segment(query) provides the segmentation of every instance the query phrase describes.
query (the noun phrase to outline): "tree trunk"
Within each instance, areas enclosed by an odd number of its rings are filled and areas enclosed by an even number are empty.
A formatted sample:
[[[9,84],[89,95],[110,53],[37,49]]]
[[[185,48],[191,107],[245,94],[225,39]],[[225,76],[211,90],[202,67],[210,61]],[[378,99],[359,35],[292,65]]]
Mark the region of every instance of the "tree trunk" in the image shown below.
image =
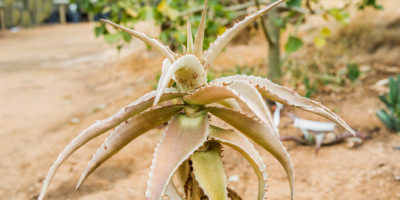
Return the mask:
[[[67,5],[63,4],[60,4],[58,5],[59,9],[59,18],[60,24],[66,24],[66,9]]]
[[[6,30],[5,20],[5,16],[4,12],[5,12],[3,8],[1,6],[0,9],[0,30],[4,30],[2,31]]]
[[[281,67],[280,46],[280,27],[276,25],[276,21],[279,17],[279,13],[276,9],[272,9],[269,13],[267,17],[267,28],[269,35],[270,41],[269,39],[268,45],[269,49],[268,49],[269,71],[268,77],[273,80],[279,78],[281,75]]]

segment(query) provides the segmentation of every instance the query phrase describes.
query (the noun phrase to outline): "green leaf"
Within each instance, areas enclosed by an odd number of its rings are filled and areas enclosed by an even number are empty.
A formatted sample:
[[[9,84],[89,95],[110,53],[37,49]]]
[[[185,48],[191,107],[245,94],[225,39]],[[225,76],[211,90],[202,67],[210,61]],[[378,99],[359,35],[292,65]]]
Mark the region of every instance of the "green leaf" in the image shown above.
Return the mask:
[[[119,33],[109,34],[105,35],[104,37],[106,42],[110,44],[114,44],[122,39],[122,34],[118,32]]]
[[[349,13],[342,9],[337,8],[333,8],[329,10],[328,13],[330,15],[336,20],[345,24],[349,22],[350,17]]]
[[[303,41],[299,38],[294,36],[290,36],[288,41],[287,42],[285,46],[285,49],[287,53],[292,53],[296,51],[303,45]]]
[[[392,104],[396,104],[397,102],[397,84],[395,80],[391,77],[389,80],[389,91],[388,95],[389,99]]]
[[[384,103],[389,110],[390,111],[393,113],[394,113],[394,108],[395,110],[394,106],[396,105],[391,104],[386,96],[382,95],[379,95],[379,99]]]
[[[95,36],[98,37],[103,34],[105,33],[105,25],[103,24],[99,25],[101,26],[96,26],[94,30],[95,32]]]
[[[350,80],[354,82],[355,81],[358,79],[361,73],[361,71],[359,69],[357,64],[348,64],[347,67],[347,76]]]
[[[301,5],[301,0],[289,0],[287,1],[286,2],[287,6],[292,7],[300,7]]]
[[[399,104],[400,102],[400,75],[398,75],[397,80],[397,87],[396,85],[397,89],[396,91],[397,95],[397,100]]]
[[[369,6],[374,8],[378,10],[383,10],[383,6],[378,4],[377,5],[377,0],[364,0],[358,4],[358,8],[362,10],[363,8],[364,10],[364,8]]]
[[[385,110],[381,109],[376,112],[377,117],[386,125],[384,126],[386,126],[390,129],[394,129],[394,123],[393,121]]]
[[[127,43],[129,43],[132,39],[132,37],[129,33],[125,32],[121,32],[123,40]]]
[[[223,165],[222,159],[220,154],[221,148],[220,144],[214,141],[207,143],[209,149],[204,151],[197,151],[191,156],[193,171],[195,178],[204,192],[210,200],[227,200],[227,184],[225,172]]]

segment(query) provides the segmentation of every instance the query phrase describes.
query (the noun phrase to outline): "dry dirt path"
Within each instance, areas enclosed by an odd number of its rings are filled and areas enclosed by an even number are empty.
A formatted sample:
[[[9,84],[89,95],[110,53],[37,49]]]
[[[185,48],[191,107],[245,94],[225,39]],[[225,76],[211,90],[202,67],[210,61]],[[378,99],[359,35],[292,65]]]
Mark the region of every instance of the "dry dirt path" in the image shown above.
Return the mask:
[[[33,199],[38,195],[43,180],[49,167],[63,148],[83,129],[95,121],[106,117],[150,90],[161,62],[161,58],[151,53],[145,52],[142,44],[137,42],[120,54],[116,53],[115,49],[94,38],[91,24],[43,27],[27,30],[23,30],[15,34],[7,33],[0,33],[0,198],[20,200]],[[400,183],[394,180],[394,176],[400,176],[400,151],[393,151],[393,146],[400,146],[400,137],[388,134],[375,117],[374,110],[381,106],[373,93],[361,86],[350,94],[318,98],[333,108],[356,129],[366,132],[378,128],[374,139],[365,143],[362,147],[355,149],[348,149],[343,145],[323,148],[318,155],[314,154],[313,147],[302,147],[287,142],[288,148],[294,162],[296,173],[296,200],[342,199],[363,200],[400,200]],[[48,199],[82,199],[86,200],[109,199],[143,199],[153,149],[162,130],[155,130],[131,144],[97,170],[87,181],[79,192],[75,192],[74,187],[80,174],[93,153],[104,139],[100,138],[90,143],[75,154],[60,168],[49,190]],[[239,175],[241,182],[231,183],[246,199],[256,199],[256,177],[244,160],[230,149],[225,150],[225,161],[229,175]],[[265,53],[265,48],[252,42],[249,46],[238,45],[222,55],[218,63],[224,67],[233,66],[234,62],[251,65],[258,62]],[[289,199],[288,185],[283,170],[272,158],[263,152],[270,177],[269,181],[268,199]],[[282,134],[298,134],[294,129],[284,128]]]

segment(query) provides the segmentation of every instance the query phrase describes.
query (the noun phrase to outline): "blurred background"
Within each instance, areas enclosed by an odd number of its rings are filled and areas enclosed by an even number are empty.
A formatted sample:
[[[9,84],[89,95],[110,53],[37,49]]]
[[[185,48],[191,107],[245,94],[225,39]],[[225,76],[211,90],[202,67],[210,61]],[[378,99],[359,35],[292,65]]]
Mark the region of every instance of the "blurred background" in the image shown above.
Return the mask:
[[[296,200],[366,199],[383,200],[400,200],[400,79],[396,78],[400,73],[400,12],[398,0],[287,0],[285,5],[280,6],[241,32],[219,57],[209,72],[208,80],[236,74],[245,74],[266,77],[282,85],[292,88],[302,95],[320,101],[339,115],[359,133],[358,137],[351,137],[339,128],[321,132],[309,130],[295,122],[301,119],[317,123],[325,121],[320,117],[293,109],[271,104],[273,111],[279,110],[281,136],[294,162],[296,174]],[[7,199],[36,199],[48,169],[59,153],[79,132],[97,120],[105,118],[149,91],[155,89],[160,75],[163,58],[143,43],[127,34],[99,22],[103,18],[145,33],[170,46],[173,51],[183,53],[186,42],[186,23],[189,18],[194,34],[199,24],[204,1],[152,0],[0,0],[0,158],[0,197]],[[163,132],[159,129],[137,139],[95,172],[77,193],[74,188],[81,171],[104,138],[98,138],[72,156],[58,172],[49,190],[48,199],[143,199],[154,147]],[[209,0],[206,27],[205,49],[220,35],[246,16],[269,4],[270,0]],[[257,177],[243,158],[227,147],[224,152],[224,160],[231,186],[245,199],[256,199]],[[289,199],[289,188],[283,169],[267,154],[263,152],[269,174],[267,199]]]

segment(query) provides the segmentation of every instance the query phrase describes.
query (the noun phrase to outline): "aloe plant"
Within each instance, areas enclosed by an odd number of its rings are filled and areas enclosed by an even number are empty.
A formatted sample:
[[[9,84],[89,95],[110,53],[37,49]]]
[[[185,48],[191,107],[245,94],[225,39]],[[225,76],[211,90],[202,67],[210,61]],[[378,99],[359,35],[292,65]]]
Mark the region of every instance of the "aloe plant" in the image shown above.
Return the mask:
[[[103,163],[140,135],[167,122],[169,122],[160,142],[156,146],[149,176],[146,194],[148,200],[159,200],[165,193],[172,199],[183,199],[177,187],[178,183],[173,183],[171,177],[175,175],[184,187],[184,199],[209,199],[213,200],[228,199],[239,199],[238,195],[228,187],[221,157],[221,144],[231,147],[239,152],[246,158],[253,168],[258,178],[258,200],[265,199],[266,179],[266,168],[262,159],[251,141],[257,144],[270,153],[280,162],[286,172],[290,184],[291,198],[294,199],[294,171],[288,153],[278,138],[278,129],[274,124],[269,110],[263,98],[268,98],[288,106],[298,107],[325,117],[337,123],[352,133],[355,133],[346,123],[330,110],[319,103],[303,97],[288,89],[263,78],[241,75],[220,78],[207,83],[207,71],[213,64],[216,58],[227,45],[240,31],[283,1],[279,0],[239,22],[223,34],[209,47],[207,51],[203,52],[203,43],[207,5],[203,11],[202,18],[194,42],[188,21],[186,54],[178,55],[156,40],[136,31],[125,28],[106,20],[102,21],[142,40],[166,57],[163,63],[161,76],[156,90],[145,95],[108,118],[95,123],[80,133],[61,153],[50,169],[44,183],[39,199],[42,200],[56,171],[65,160],[75,151],[94,138],[110,130],[111,133],[92,158],[76,186],[79,188],[90,174]],[[213,115],[236,130],[224,129],[210,124],[209,115]]]
[[[391,130],[397,132],[400,136],[400,75],[399,75],[396,81],[394,78],[390,78],[389,81],[389,91],[387,95],[380,95],[379,97],[381,101],[385,104],[387,109],[390,112],[388,112],[384,109],[380,109],[375,113],[378,117],[385,125],[387,127]]]

